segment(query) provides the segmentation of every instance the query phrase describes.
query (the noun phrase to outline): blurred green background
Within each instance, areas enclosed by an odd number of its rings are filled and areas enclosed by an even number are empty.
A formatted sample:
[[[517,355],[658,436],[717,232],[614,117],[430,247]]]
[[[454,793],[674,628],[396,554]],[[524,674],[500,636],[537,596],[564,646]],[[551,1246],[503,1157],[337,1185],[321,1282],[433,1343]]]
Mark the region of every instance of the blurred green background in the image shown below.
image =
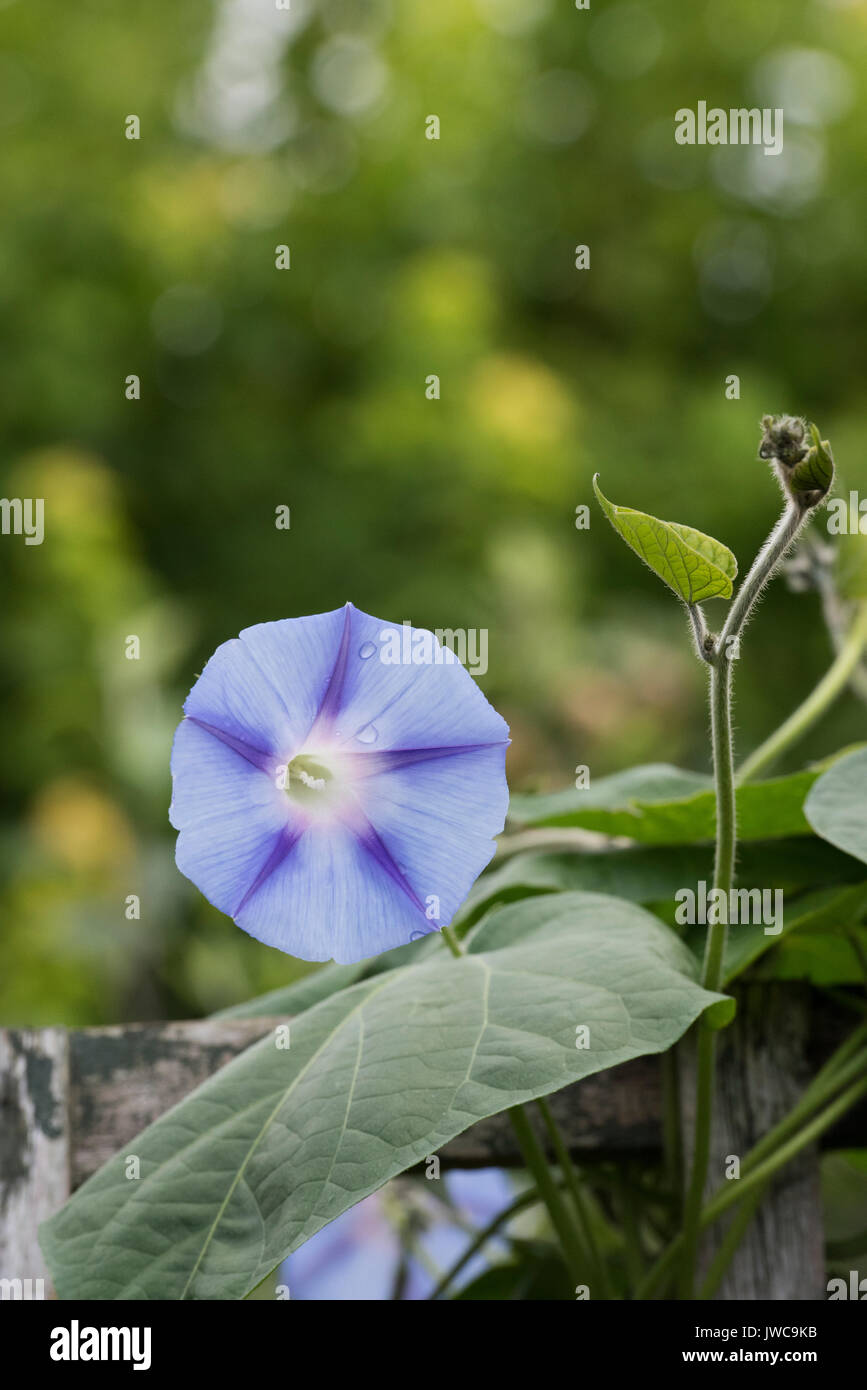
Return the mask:
[[[93,1023],[201,1014],[284,982],[304,967],[244,936],[176,871],[168,816],[170,743],[186,692],[214,647],[251,623],[355,604],[388,620],[489,630],[489,668],[480,685],[511,723],[510,782],[520,788],[565,786],[581,763],[596,777],[641,760],[707,767],[704,683],[678,603],[625,549],[594,506],[588,532],[573,523],[597,469],[609,497],[713,532],[747,564],[777,513],[778,493],[756,454],[760,414],[788,410],[814,417],[834,445],[844,489],[867,486],[861,443],[865,414],[867,4],[860,0],[594,0],[588,12],[565,0],[293,0],[287,12],[270,0],[76,0],[75,6],[0,0],[0,179],[4,203],[0,282],[7,349],[3,371],[4,496],[45,498],[45,544],[0,536],[3,571],[0,1017],[5,1023]],[[740,750],[752,747],[809,691],[830,658],[817,598],[776,585],[750,631],[736,679]],[[698,103],[784,108],[785,149],[678,147],[673,112]],[[864,735],[864,707],[846,695],[791,760],[820,755]],[[590,270],[575,269],[576,245],[590,245]],[[140,920],[125,917],[127,895],[141,897]],[[290,246],[291,269],[275,268],[277,246]],[[141,377],[141,400],[124,396],[130,374]],[[291,508],[291,529],[274,526],[277,507]],[[125,138],[127,116],[140,118],[140,140]],[[427,116],[440,118],[440,140],[425,138]],[[125,658],[127,636],[140,637],[140,659]],[[740,376],[740,399],[725,399],[729,375]],[[429,375],[440,377],[440,400],[425,398]]]

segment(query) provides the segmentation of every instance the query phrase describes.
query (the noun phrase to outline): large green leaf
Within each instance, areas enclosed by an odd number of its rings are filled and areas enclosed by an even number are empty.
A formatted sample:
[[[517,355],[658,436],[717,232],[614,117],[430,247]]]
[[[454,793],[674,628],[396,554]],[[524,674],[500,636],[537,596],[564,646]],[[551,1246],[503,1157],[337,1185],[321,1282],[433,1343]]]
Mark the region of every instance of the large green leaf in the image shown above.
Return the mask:
[[[631,1058],[669,1048],[709,1004],[728,1011],[732,1002],[699,988],[694,958],[668,928],[637,906],[604,896],[576,893],[528,900],[491,915],[482,926],[492,944],[456,960],[443,955],[363,981],[307,1010],[292,1025],[291,1048],[281,1051],[269,1037],[246,1051],[132,1142],[87,1182],[41,1230],[43,1248],[60,1297],[89,1299],[233,1299],[243,1297],[284,1257],[348,1207],[437,1149],[477,1120]],[[126,1178],[125,1155],[140,1158],[140,1178]],[[590,1048],[576,1048],[577,1026],[590,1026]]]
[[[721,543],[693,528],[677,523],[664,521],[634,509],[613,504],[602,493],[595,474],[593,484],[597,499],[615,530],[637,555],[686,603],[693,604],[715,597],[729,598],[732,594],[732,583],[737,573],[737,562],[731,551]]]
[[[808,820],[817,834],[847,853],[867,863],[867,749],[860,749],[839,759],[822,775],[811,789],[804,808]]]
[[[709,778],[665,765],[647,765],[608,777],[585,789],[571,789],[544,796],[521,795],[511,798],[510,817],[519,824],[530,826],[571,826],[656,844],[686,844],[715,838],[715,797]],[[810,827],[803,810],[804,799],[821,772],[813,768],[787,776],[744,785],[737,791],[738,831],[740,840],[763,839],[809,834]]]

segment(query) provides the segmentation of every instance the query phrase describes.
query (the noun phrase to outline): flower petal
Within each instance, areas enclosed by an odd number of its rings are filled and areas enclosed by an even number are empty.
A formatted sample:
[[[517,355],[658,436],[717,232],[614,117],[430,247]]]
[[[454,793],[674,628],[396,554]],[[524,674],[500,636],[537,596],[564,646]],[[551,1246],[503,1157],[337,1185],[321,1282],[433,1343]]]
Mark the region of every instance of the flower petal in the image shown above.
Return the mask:
[[[333,678],[351,605],[305,618],[281,620],[252,626],[241,631],[240,640],[270,690],[277,694],[290,732],[283,752],[294,752],[307,737],[329,692],[336,684]]]
[[[351,829],[343,824],[311,825],[279,867],[265,880],[236,917],[237,924],[255,938],[301,959],[321,961],[331,959],[347,964],[401,945],[437,929],[404,891],[372,858]]]
[[[304,827],[287,798],[272,779],[218,739],[187,718],[176,731],[172,755],[174,790],[169,819],[180,832],[175,855],[178,867],[217,908],[233,916],[262,871],[269,855],[287,831],[299,833]]]
[[[439,901],[438,927],[449,923],[474,882],[495,851],[494,836],[503,829],[508,803],[508,793],[504,773],[505,745],[501,744],[384,772],[354,784],[364,812],[424,905],[433,894]]]
[[[434,634],[408,625],[388,624],[348,604],[349,624],[344,643],[346,661],[337,660],[337,678],[328,691],[329,708],[323,710],[311,737],[314,742],[318,732],[328,733],[346,749],[430,748],[441,745],[507,742],[508,727],[451,651],[438,643]]]

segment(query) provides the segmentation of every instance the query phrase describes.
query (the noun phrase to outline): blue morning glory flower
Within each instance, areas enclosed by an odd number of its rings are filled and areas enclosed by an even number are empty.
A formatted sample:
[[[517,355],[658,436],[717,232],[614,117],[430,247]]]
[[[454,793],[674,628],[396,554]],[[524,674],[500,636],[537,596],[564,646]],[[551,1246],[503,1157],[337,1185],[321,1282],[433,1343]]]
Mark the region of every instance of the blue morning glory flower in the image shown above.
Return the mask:
[[[253,937],[302,959],[352,962],[400,945],[446,926],[493,853],[493,836],[503,829],[508,797],[504,765],[509,730],[452,652],[425,630],[387,624],[349,605],[328,613],[255,625],[217,648],[188,697],[173,745],[171,822],[179,832],[175,861],[210,901]]]

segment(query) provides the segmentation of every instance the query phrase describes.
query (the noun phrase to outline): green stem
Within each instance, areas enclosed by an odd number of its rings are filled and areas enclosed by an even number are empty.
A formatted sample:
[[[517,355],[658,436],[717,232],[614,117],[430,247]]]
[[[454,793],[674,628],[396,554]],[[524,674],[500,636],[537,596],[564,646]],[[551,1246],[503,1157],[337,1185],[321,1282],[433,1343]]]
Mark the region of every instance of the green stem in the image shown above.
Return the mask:
[[[458,939],[453,930],[450,926],[442,926],[441,933],[451,953],[457,958],[459,958],[466,954],[465,949]]]
[[[509,1115],[527,1167],[534,1179],[539,1196],[547,1208],[554,1228],[560,1241],[567,1264],[574,1279],[579,1282],[587,1266],[587,1260],[572,1219],[550,1170],[543,1150],[537,1139],[525,1110],[521,1105],[509,1109]],[[441,930],[449,949],[457,959],[467,953],[450,926],[443,926]],[[568,1177],[564,1168],[564,1176]]]
[[[714,876],[714,887],[728,895],[733,883],[736,841],[736,811],[731,712],[732,664],[721,651],[711,669],[711,728],[716,799],[716,842]],[[704,988],[716,992],[722,985],[727,928],[724,923],[710,926],[707,936],[702,981]]]
[[[779,566],[788,550],[812,514],[812,510],[803,508],[789,500],[784,510],[743,581],[727,615],[717,648],[729,660],[733,654],[729,647],[730,639],[739,637],[762,591]]]
[[[741,1177],[747,1174],[791,1137],[818,1109],[851,1081],[864,1076],[867,1069],[867,1054],[857,1051],[867,1032],[863,1027],[856,1030],[821,1068],[795,1107],[749,1152],[741,1168]],[[737,1212],[710,1266],[699,1295],[703,1299],[710,1298],[718,1286],[767,1188],[759,1186]]]
[[[430,1300],[438,1299],[476,1254],[515,1216],[529,1207],[539,1203],[541,1199],[536,1189],[532,1187],[522,1193],[511,1203],[497,1214],[485,1227],[478,1231],[462,1254],[442,1276],[429,1296]]]
[[[855,956],[864,977],[865,983],[867,985],[867,957],[857,934],[857,930],[854,928],[845,934],[847,940]]]
[[[547,1208],[554,1228],[560,1241],[567,1264],[574,1279],[579,1283],[588,1266],[587,1257],[578,1235],[574,1222],[550,1170],[543,1150],[537,1139],[524,1107],[518,1105],[509,1110],[509,1116],[527,1167],[534,1179],[539,1196]],[[458,959],[467,953],[450,926],[443,926],[441,932],[452,954]],[[560,1144],[559,1132],[546,1106],[540,1101],[540,1107],[550,1120]],[[563,1146],[567,1164],[561,1162],[567,1182],[572,1164]]]
[[[810,694],[802,703],[745,761],[738,771],[737,780],[739,785],[753,777],[775,760],[790,746],[802,737],[821,716],[846,686],[858,665],[867,646],[867,601],[861,600],[845,641],[829,669]]]
[[[764,1183],[803,1149],[816,1140],[867,1092],[867,1078],[863,1078],[836,1098],[830,1105],[767,1159],[738,1180],[733,1180],[717,1192],[701,1212],[700,1229],[705,1230],[723,1215],[728,1209],[742,1200],[759,1185]],[[634,1297],[639,1300],[648,1298],[677,1260],[684,1243],[683,1234],[679,1234],[660,1255],[635,1291]],[[747,1155],[742,1170],[750,1161],[751,1155]]]
[[[645,1264],[638,1214],[638,1205],[635,1191],[624,1175],[620,1172],[617,1192],[617,1196],[625,1244],[626,1267],[631,1287],[636,1285],[641,1279]]]
[[[720,645],[711,667],[711,726],[716,797],[716,841],[714,888],[728,895],[733,883],[736,839],[736,813],[731,720],[731,661]],[[683,1254],[680,1278],[680,1295],[684,1300],[692,1298],[700,1234],[700,1216],[707,1176],[710,1151],[716,1047],[716,1032],[703,1017],[698,1026],[694,1143],[690,1179],[684,1202],[683,1225]],[[712,992],[718,992],[722,982],[727,929],[725,920],[708,927],[702,978],[703,987]]]
[[[520,1105],[511,1108],[508,1113],[527,1168],[533,1178],[539,1195],[547,1209],[553,1226],[558,1237],[571,1275],[576,1284],[581,1283],[587,1270],[587,1258],[579,1240],[575,1226],[559,1188],[549,1168],[543,1149],[537,1138],[525,1109]]]
[[[687,1301],[692,1298],[701,1227],[701,1211],[709,1163],[714,1081],[716,1035],[704,1022],[700,1020],[698,1031],[696,1075],[695,1127],[693,1155],[689,1185],[685,1194],[682,1235],[682,1252],[679,1281],[679,1297]]]
[[[712,1298],[727,1270],[731,1261],[755,1215],[767,1189],[766,1184],[755,1188],[742,1203],[734,1215],[723,1239],[710,1265],[698,1295],[699,1299],[704,1300]]]
[[[716,795],[716,845],[714,887],[728,896],[733,883],[736,842],[736,809],[731,717],[732,663],[739,653],[740,636],[759,597],[813,512],[791,498],[736,593],[718,639],[706,648],[705,657],[711,667],[710,705],[713,761]],[[712,1122],[716,1037],[704,1015],[698,1025],[694,1146],[691,1174],[684,1204],[683,1251],[679,1284],[681,1298],[690,1299],[693,1293],[700,1234],[701,1206],[707,1177]],[[718,993],[722,983],[727,930],[724,923],[709,926],[706,943],[702,983],[707,990]]]
[[[715,1194],[703,1214],[702,1226],[709,1226],[731,1207],[743,1199],[748,1192],[769,1179],[806,1147],[817,1139],[867,1092],[867,1077],[862,1076],[859,1080],[845,1090],[796,1134],[762,1162],[748,1170],[739,1180],[732,1182]]]
[[[589,1254],[595,1282],[603,1299],[611,1297],[605,1262],[602,1258],[593,1232],[591,1219],[585,1202],[580,1180],[547,1101],[543,1098],[536,1102],[551,1142],[567,1188],[572,1199],[580,1232]]]
[[[845,1062],[833,1071],[819,1088],[810,1087],[788,1115],[763,1137],[749,1153],[741,1167],[742,1174],[756,1166],[788,1140],[811,1116],[852,1081],[856,1081],[867,1073],[867,1053],[861,1052]]]

